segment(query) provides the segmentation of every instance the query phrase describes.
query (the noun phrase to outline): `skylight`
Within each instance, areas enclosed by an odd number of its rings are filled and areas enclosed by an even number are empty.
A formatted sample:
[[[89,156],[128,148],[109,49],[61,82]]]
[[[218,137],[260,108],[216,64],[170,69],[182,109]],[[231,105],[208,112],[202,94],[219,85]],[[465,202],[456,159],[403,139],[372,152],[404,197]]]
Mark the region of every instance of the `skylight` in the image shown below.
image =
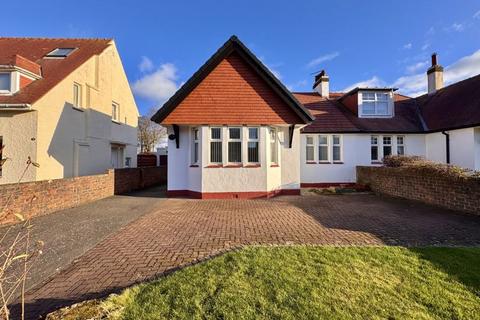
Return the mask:
[[[46,57],[55,58],[65,58],[75,50],[75,48],[59,48],[55,49],[46,55]]]

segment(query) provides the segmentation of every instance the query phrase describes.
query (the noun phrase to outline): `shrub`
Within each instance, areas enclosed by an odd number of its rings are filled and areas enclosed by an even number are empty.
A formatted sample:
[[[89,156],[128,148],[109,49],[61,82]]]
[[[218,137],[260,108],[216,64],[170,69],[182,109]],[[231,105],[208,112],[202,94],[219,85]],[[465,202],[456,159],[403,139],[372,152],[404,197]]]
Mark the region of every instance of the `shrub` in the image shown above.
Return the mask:
[[[383,165],[386,167],[408,167],[408,168],[436,175],[448,176],[448,177],[464,179],[466,178],[475,179],[480,179],[480,172],[448,164],[438,163],[426,160],[422,157],[416,156],[411,156],[395,155],[393,156],[388,156],[383,159]]]

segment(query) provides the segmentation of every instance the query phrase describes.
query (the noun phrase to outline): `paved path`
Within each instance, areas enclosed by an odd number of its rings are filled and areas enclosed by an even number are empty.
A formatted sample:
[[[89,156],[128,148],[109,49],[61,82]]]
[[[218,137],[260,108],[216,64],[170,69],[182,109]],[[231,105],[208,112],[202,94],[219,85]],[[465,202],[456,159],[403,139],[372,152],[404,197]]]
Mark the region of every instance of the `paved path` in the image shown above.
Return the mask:
[[[30,273],[26,283],[27,290],[39,284],[60,271],[65,267],[70,265],[73,260],[81,256],[110,234],[114,233],[127,224],[154,209],[163,200],[165,187],[156,187],[147,190],[125,195],[111,197],[77,207],[60,211],[32,219],[32,239],[41,240],[45,243],[42,254],[35,263],[35,272]],[[11,228],[7,226],[0,228],[0,236],[8,230],[8,236],[4,243],[10,243],[20,226],[17,225]]]
[[[456,213],[408,201],[382,198],[371,195],[344,195],[340,196],[303,196],[280,197],[270,200],[191,200],[169,199],[162,202],[161,207],[141,217],[108,237],[44,285],[30,292],[27,297],[27,310],[31,317],[77,301],[103,296],[139,282],[154,278],[161,274],[233,248],[249,244],[318,244],[341,245],[377,245],[381,244],[413,246],[422,245],[480,245],[480,218]]]

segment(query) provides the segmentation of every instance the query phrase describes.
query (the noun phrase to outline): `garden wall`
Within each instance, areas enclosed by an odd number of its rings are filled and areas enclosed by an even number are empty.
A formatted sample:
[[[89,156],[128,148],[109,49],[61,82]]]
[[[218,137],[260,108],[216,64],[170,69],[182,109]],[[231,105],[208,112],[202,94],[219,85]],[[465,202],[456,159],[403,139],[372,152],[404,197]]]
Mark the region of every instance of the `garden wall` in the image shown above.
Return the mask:
[[[63,179],[59,179],[0,185],[0,224],[6,224],[18,221],[13,214],[21,214],[26,217],[32,217],[46,214],[60,210],[70,208],[118,194],[166,183],[166,167],[149,167],[145,168],[133,168],[109,170],[104,174]]]
[[[356,170],[357,172],[357,183],[369,186],[371,190],[377,193],[414,200],[418,200],[426,203],[441,206],[450,209],[457,210],[480,215],[480,179],[464,177],[454,177],[438,174],[433,171],[420,168],[410,167],[374,167],[358,166]]]

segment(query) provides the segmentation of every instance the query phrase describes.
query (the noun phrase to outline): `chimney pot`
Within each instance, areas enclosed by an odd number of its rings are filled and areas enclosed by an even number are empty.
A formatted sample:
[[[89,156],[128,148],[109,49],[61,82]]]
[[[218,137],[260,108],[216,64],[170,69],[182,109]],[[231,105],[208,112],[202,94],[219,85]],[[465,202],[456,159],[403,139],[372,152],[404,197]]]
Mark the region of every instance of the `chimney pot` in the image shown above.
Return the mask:
[[[437,53],[433,53],[431,56],[432,67],[433,66],[437,65]]]

